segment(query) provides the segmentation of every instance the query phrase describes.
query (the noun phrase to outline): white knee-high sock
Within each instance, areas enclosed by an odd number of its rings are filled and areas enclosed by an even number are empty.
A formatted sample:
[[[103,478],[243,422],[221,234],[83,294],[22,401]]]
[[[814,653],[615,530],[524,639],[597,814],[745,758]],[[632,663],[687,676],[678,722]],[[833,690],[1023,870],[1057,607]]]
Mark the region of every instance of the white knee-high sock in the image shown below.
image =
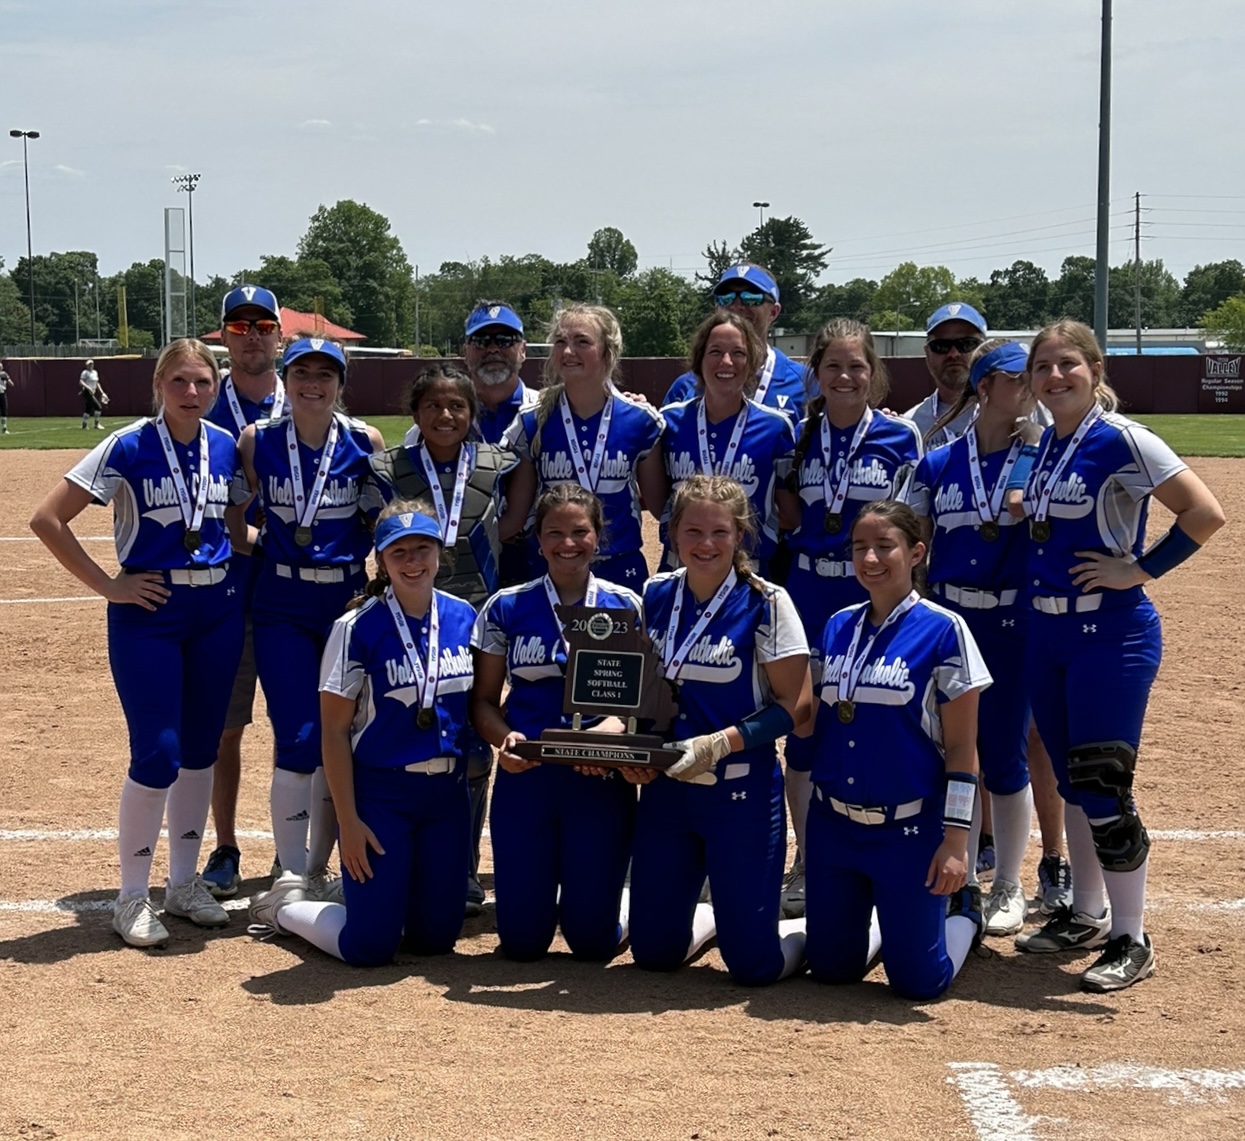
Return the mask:
[[[213,766],[197,770],[181,769],[176,780],[169,790],[167,805],[167,823],[169,835],[169,881],[175,885],[185,883],[196,875],[202,840],[210,804],[213,780]]]
[[[779,980],[784,979],[797,972],[805,964],[806,922],[805,918],[779,920],[778,931],[784,964]]]
[[[696,955],[704,946],[710,940],[716,936],[716,919],[713,911],[712,904],[698,903],[695,909],[692,926],[692,935],[685,961]]]
[[[118,845],[121,873],[121,894],[140,892],[146,896],[149,889],[152,862],[163,820],[169,790],[152,788],[139,784],[127,776],[123,784],[120,801],[118,821]]]
[[[619,918],[619,941],[620,945],[628,940],[629,934],[630,888],[625,886],[622,890],[620,901]]]
[[[974,798],[973,816],[969,831],[967,854],[967,885],[972,886],[979,884],[976,868],[979,853],[983,819],[982,798],[985,794],[984,787],[979,784],[977,794]]]
[[[1032,787],[1027,784],[1019,791],[1008,795],[991,794],[996,855],[995,879],[1014,884],[1020,884],[1021,865],[1027,845],[1032,824],[1033,804]]]
[[[319,766],[312,775],[310,790],[310,815],[307,866],[309,871],[318,871],[327,868],[337,837],[337,819],[323,766]]]
[[[277,857],[283,870],[305,875],[307,871],[307,836],[312,775],[274,768],[270,797],[270,804]]]
[[[300,901],[287,904],[278,912],[278,921],[283,929],[304,939],[322,951],[338,959],[343,959],[339,948],[339,939],[346,922],[347,915],[345,905],[336,903]]]
[[[787,768],[784,777],[788,804],[792,827],[796,837],[797,853],[802,862],[804,855],[808,812],[813,794],[813,788],[810,772],[802,772]]]
[[[866,964],[872,963],[880,953],[882,945],[882,936],[876,908],[871,911],[867,949]]]
[[[1111,938],[1127,934],[1140,943],[1144,937],[1143,919],[1147,886],[1148,858],[1139,867],[1125,872],[1107,871],[1103,872],[1112,915]]]
[[[945,937],[947,952],[953,964],[953,977],[958,974],[966,959],[978,931],[977,925],[967,917],[959,914],[946,918]]]
[[[1073,883],[1073,911],[1099,917],[1105,913],[1106,903],[1105,882],[1094,844],[1088,820],[1083,810],[1078,806],[1067,804],[1065,811],[1065,829]]]

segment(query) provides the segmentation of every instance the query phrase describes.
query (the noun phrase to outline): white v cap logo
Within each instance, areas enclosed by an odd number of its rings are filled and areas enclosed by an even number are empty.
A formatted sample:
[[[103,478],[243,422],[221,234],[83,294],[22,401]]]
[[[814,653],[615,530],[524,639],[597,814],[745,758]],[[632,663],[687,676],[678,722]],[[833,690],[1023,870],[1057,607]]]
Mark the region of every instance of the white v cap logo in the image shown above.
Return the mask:
[[[408,527],[413,523],[414,513],[403,513],[398,516],[401,524],[404,527]]]
[[[493,306],[488,309],[488,313],[490,317],[494,319],[497,318],[500,312],[500,306]]]
[[[947,306],[950,317],[956,317],[960,311],[962,306],[958,303],[953,303]]]
[[[311,338],[310,343],[313,351],[320,351],[325,343],[323,339],[315,338]]]
[[[253,301],[255,295],[257,291],[257,287],[248,285],[241,288],[248,301]]]

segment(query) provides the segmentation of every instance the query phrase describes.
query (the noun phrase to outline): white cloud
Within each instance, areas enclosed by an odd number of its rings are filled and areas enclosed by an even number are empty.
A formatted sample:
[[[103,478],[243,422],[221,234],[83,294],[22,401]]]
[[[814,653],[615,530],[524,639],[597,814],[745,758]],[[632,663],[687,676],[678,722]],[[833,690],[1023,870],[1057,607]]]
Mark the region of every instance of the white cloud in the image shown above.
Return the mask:
[[[415,122],[415,127],[429,128],[440,131],[459,131],[474,134],[496,134],[495,128],[487,124],[474,122],[462,117],[451,120],[431,120],[423,117]]]
[[[57,172],[78,178],[86,175],[85,171],[62,164],[57,164],[52,168]]]
[[[300,124],[300,129],[305,130],[318,131],[330,129],[332,125],[331,121],[324,119],[307,119]]]

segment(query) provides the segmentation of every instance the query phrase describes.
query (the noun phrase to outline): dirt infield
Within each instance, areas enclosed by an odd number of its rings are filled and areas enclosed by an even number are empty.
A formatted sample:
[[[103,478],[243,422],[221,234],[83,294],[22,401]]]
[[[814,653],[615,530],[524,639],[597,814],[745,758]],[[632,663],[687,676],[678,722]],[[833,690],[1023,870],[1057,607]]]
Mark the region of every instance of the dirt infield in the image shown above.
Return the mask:
[[[126,748],[123,720],[107,671],[103,601],[70,601],[88,593],[27,536],[32,507],[79,453],[8,452],[0,456],[0,695],[0,788],[0,1137],[684,1138],[693,1141],[746,1138],[1191,1138],[1245,1137],[1245,773],[1239,763],[1245,679],[1237,538],[1245,515],[1245,460],[1193,460],[1233,520],[1198,558],[1153,586],[1167,645],[1143,743],[1137,797],[1154,839],[1148,924],[1161,962],[1155,978],[1115,997],[1080,994],[1075,977],[1092,957],[1020,956],[1002,939],[974,954],[944,1001],[918,1006],[891,997],[878,970],[862,985],[834,990],[799,978],[756,992],[731,984],[716,952],[672,977],[637,972],[626,953],[606,969],[574,963],[565,952],[526,966],[499,958],[490,914],[468,922],[455,955],[357,972],[291,939],[251,940],[240,909],[227,929],[209,933],[172,918],[167,951],[125,949],[109,927],[108,908],[118,876],[113,832]],[[247,736],[241,808],[246,895],[261,888],[272,856],[267,801],[271,733],[262,720]],[[80,519],[80,535],[109,536],[111,513],[95,509]],[[111,564],[111,543],[95,542],[91,553]],[[164,877],[163,850],[152,875]]]

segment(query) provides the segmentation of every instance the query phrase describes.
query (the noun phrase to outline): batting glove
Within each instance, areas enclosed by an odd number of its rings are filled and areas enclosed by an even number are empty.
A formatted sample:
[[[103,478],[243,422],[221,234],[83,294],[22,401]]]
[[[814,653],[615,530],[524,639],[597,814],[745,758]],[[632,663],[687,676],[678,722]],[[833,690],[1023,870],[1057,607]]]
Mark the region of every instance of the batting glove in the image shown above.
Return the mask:
[[[717,777],[713,771],[718,761],[726,757],[732,751],[725,731],[723,730],[682,741],[671,742],[667,747],[682,750],[682,756],[666,771],[667,775],[686,782],[709,785],[716,783]]]

